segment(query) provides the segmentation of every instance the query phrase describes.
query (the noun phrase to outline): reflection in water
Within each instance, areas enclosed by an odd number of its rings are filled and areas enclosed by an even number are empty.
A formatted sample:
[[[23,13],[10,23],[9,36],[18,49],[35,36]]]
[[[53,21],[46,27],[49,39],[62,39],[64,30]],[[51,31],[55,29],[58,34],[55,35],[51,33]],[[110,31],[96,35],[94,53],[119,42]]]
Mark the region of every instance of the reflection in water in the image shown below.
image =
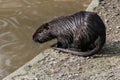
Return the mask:
[[[0,79],[5,76],[12,72],[19,67],[34,57],[42,51],[46,49],[50,44],[51,46],[52,42],[48,42],[44,44],[42,44],[34,43],[32,40],[32,35],[35,30],[43,23],[48,21],[58,16],[66,15],[71,14],[77,12],[81,10],[84,10],[89,2],[84,0],[0,0]]]

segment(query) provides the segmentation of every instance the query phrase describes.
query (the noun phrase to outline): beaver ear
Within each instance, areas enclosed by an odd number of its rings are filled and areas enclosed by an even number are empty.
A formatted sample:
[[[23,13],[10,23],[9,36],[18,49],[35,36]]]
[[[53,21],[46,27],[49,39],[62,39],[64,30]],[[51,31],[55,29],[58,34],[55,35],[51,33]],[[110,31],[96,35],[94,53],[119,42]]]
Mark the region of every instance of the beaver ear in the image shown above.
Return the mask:
[[[44,28],[44,29],[48,30],[49,29],[49,25],[50,24],[47,23],[43,24]]]

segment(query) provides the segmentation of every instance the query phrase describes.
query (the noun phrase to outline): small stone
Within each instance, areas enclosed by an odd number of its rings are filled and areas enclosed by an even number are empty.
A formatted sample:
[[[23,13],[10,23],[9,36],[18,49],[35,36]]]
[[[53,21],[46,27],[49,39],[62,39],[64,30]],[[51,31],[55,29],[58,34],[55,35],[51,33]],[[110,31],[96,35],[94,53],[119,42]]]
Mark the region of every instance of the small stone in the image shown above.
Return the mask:
[[[40,80],[38,78],[34,78],[33,80]]]
[[[69,78],[73,76],[72,75],[68,75]]]
[[[107,19],[105,19],[105,23],[108,23],[110,21]]]
[[[62,77],[66,75],[63,73],[59,73],[59,77]]]
[[[21,78],[21,80],[29,80],[26,78]]]
[[[76,76],[80,75],[76,73],[75,76]]]
[[[119,16],[120,14],[118,13],[116,13],[115,16]]]
[[[116,26],[117,29],[120,29],[120,26]]]
[[[30,70],[32,66],[30,65],[26,66],[24,69],[25,71],[29,71]]]
[[[86,56],[86,59],[90,59],[89,55],[87,58]]]
[[[118,34],[119,32],[120,31],[115,31],[115,34]]]
[[[51,73],[53,74],[58,72],[59,71],[55,69],[51,69]]]
[[[120,41],[115,39],[114,42],[118,42]]]
[[[112,30],[112,28],[109,28],[109,30]]]

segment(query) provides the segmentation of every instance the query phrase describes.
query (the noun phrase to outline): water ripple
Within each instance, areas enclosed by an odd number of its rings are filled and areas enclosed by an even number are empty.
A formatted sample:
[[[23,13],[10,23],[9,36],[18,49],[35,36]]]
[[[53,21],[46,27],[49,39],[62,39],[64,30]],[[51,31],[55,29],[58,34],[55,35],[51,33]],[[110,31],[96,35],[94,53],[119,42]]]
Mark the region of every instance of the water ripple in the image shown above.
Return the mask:
[[[0,50],[1,50],[5,47],[15,44],[17,44],[17,42],[13,41],[14,42],[10,42],[0,46]]]
[[[0,18],[0,23],[3,23],[1,24],[0,25],[0,26],[4,27],[8,26],[8,24],[5,20],[1,19]]]

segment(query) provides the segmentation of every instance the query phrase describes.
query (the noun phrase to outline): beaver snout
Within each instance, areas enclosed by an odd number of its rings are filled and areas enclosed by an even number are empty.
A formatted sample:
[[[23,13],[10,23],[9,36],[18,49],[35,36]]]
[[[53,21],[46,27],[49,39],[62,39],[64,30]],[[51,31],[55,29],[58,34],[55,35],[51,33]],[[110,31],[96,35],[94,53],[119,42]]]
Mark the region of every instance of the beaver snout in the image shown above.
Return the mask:
[[[33,40],[36,42],[38,42],[39,41],[37,37],[37,34],[34,34],[33,36]]]

